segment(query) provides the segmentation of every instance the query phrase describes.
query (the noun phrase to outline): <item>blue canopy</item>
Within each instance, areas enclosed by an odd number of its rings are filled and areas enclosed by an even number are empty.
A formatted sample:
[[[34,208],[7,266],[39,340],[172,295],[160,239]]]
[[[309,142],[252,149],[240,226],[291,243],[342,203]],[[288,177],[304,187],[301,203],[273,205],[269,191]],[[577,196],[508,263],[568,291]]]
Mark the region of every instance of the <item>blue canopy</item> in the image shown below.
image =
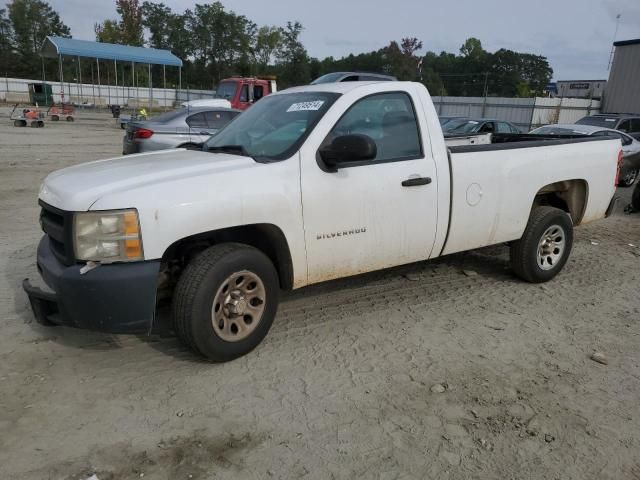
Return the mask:
[[[60,55],[66,56],[85,57],[150,64],[166,65],[171,66],[180,67],[184,64],[181,59],[174,55],[168,50],[164,50],[105,43],[81,40],[51,36],[47,36],[41,51],[41,55],[45,57],[56,58]]]

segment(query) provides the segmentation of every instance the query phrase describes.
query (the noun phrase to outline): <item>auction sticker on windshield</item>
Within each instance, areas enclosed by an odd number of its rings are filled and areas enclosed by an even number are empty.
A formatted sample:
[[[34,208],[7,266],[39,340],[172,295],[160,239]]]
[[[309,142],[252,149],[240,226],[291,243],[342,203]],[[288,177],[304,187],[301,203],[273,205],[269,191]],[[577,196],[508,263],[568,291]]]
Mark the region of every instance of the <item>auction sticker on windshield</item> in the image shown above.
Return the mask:
[[[295,103],[290,106],[286,111],[288,112],[307,111],[316,111],[320,109],[325,102],[322,100],[317,100],[315,101],[311,101]]]

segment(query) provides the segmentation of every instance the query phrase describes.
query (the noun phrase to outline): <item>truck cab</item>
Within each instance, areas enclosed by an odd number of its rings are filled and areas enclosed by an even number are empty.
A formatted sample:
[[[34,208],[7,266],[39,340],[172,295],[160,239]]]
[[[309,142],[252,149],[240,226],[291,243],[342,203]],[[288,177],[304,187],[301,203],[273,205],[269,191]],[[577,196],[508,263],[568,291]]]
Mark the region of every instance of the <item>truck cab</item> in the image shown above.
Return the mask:
[[[277,92],[276,82],[274,78],[233,77],[222,80],[219,84],[216,91],[216,97],[226,99],[231,103],[231,107],[240,110],[247,110],[251,105],[265,96]]]

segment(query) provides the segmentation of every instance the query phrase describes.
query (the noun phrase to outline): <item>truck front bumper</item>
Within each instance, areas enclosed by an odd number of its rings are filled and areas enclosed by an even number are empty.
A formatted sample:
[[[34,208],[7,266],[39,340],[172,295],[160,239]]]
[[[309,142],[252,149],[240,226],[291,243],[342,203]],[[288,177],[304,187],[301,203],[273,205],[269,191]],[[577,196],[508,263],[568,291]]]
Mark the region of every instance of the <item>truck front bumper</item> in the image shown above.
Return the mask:
[[[49,239],[46,235],[39,243],[37,255],[37,267],[44,281],[54,292],[47,292],[37,287],[32,286],[28,279],[23,280],[23,287],[29,298],[33,312],[38,322],[47,325],[62,325],[109,333],[149,333],[154,321],[157,283],[160,261],[146,261],[142,262],[101,265],[83,274],[79,273],[83,265],[77,264],[69,266],[62,264],[55,256],[50,247]]]

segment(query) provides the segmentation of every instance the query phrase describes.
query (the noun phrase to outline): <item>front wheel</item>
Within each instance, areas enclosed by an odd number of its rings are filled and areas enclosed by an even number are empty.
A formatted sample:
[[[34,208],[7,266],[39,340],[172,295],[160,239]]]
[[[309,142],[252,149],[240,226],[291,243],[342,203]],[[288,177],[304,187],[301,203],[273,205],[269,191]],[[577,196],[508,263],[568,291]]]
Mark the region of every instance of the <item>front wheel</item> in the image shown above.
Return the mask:
[[[174,293],[173,308],[174,325],[178,337],[194,351],[216,362],[229,361],[250,352],[262,341],[268,332],[277,312],[279,291],[278,275],[270,259],[260,251],[252,247],[240,244],[229,243],[213,246],[205,250],[190,262],[180,277]]]
[[[568,213],[556,208],[544,206],[534,208],[531,214],[523,235],[521,239],[512,243],[510,248],[511,266],[515,273],[524,280],[534,283],[546,282],[556,276],[562,269],[567,261],[571,251],[573,242],[573,225]]]

